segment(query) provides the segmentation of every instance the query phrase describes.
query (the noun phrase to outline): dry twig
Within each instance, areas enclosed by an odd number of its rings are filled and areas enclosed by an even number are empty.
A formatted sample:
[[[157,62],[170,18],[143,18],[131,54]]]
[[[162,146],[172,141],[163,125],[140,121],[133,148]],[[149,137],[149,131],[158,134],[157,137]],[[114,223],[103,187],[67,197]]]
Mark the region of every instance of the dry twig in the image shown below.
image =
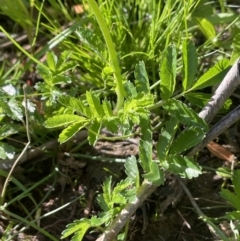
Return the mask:
[[[207,104],[202,110],[199,114],[199,116],[207,122],[210,122],[220,109],[223,105],[224,103],[229,97],[240,83],[240,74],[239,76],[240,68],[240,59],[238,59],[234,64],[231,69],[230,69],[217,89],[210,100]]]

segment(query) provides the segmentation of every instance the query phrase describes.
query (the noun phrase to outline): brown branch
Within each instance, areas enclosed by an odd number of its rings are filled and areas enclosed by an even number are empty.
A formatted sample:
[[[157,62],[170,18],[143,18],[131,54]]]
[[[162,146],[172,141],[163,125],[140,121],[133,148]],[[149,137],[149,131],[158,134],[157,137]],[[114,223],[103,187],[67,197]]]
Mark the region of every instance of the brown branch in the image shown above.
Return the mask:
[[[217,89],[210,100],[207,104],[199,114],[199,116],[207,122],[210,122],[212,119],[217,113],[224,103],[229,97],[240,83],[240,74],[239,76],[240,68],[240,59],[238,59],[234,64],[231,69],[230,69]]]
[[[238,121],[239,119],[240,121],[240,105],[232,111],[213,126],[202,141],[202,142],[197,145],[191,150],[188,152],[187,153],[188,156],[192,156],[196,154],[202,149],[210,142],[220,135],[222,133],[232,125]]]

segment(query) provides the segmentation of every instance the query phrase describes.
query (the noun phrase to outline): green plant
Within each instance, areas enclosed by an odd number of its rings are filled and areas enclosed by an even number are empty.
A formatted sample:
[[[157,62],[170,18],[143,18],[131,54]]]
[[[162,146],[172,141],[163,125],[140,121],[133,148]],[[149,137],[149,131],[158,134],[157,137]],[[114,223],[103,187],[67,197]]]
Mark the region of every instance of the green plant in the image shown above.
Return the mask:
[[[43,34],[52,39],[38,52],[31,54],[21,47],[7,31],[0,27],[1,30],[28,59],[24,68],[17,62],[13,67],[1,72],[1,119],[3,126],[1,130],[0,157],[4,159],[13,157],[14,153],[20,151],[10,145],[6,144],[5,140],[15,134],[23,135],[25,131],[23,118],[24,114],[22,103],[24,97],[19,79],[32,64],[38,64],[37,69],[44,81],[36,84],[34,92],[30,87],[28,92],[29,130],[34,142],[44,142],[45,138],[41,139],[42,133],[51,134],[43,125],[44,121],[47,128],[63,129],[59,137],[60,144],[66,142],[83,128],[88,129],[88,142],[93,145],[100,139],[107,139],[100,133],[104,127],[114,134],[122,134],[108,138],[109,140],[124,139],[140,134],[139,159],[132,157],[125,160],[126,178],[115,184],[109,176],[103,184],[103,193],[98,196],[98,202],[102,210],[97,217],[79,220],[69,225],[62,235],[63,239],[74,233],[72,240],[80,240],[90,228],[103,232],[129,202],[134,202],[140,194],[143,186],[148,182],[156,186],[161,185],[165,179],[165,172],[171,172],[184,178],[194,178],[201,174],[201,167],[191,158],[185,155],[186,151],[200,142],[204,137],[208,129],[207,124],[197,116],[198,109],[203,107],[211,97],[204,89],[220,82],[239,52],[238,16],[221,5],[222,13],[215,11],[215,7],[204,0],[198,1],[130,1],[98,1],[99,7],[92,1],[84,1],[85,7],[83,16],[74,17],[61,1],[49,0],[49,9],[40,1],[30,1],[30,10],[26,0],[19,11],[14,10],[12,4],[0,4],[0,11],[20,24],[28,34],[29,41],[33,48],[36,38],[32,33],[36,24],[35,35]],[[23,218],[8,211],[12,201],[1,207],[2,212],[30,227],[29,218],[35,220],[31,212]],[[44,107],[44,116],[38,114],[30,98],[40,95]],[[207,71],[199,63],[206,53],[212,58],[208,63],[218,62]],[[14,182],[22,193],[18,198],[22,195],[30,196],[30,189],[23,188],[21,184]],[[229,42],[233,40],[234,51],[230,61],[224,58],[231,50]],[[230,30],[229,40],[222,41],[221,34],[226,29]],[[157,145],[153,146],[153,131],[159,131]],[[128,231],[128,224],[118,240],[126,239]],[[31,226],[53,240],[57,239],[35,226]],[[60,29],[67,21],[77,21],[73,25]],[[222,31],[216,32],[215,25],[226,24]],[[225,103],[222,113],[228,109],[231,104],[231,99]],[[32,16],[33,5],[38,11],[38,19]],[[150,125],[154,115],[159,123],[155,126]],[[157,160],[152,160],[152,152],[157,149]],[[46,53],[46,60],[43,64],[39,58]],[[216,47],[222,56],[213,56]],[[204,40],[199,41],[197,35],[204,34]],[[33,199],[36,209],[40,205]],[[13,69],[14,75],[8,78]],[[197,46],[191,41],[193,37]],[[141,165],[142,176],[138,164]],[[41,16],[45,22],[40,22]],[[16,4],[23,4],[20,0]],[[64,21],[60,16],[64,16]]]
[[[143,179],[150,182],[157,186],[164,182],[164,172],[169,171],[184,178],[193,178],[201,174],[201,167],[191,158],[184,155],[185,151],[199,143],[204,137],[208,129],[207,124],[189,107],[181,101],[176,99],[184,98],[194,105],[203,106],[210,97],[199,92],[203,98],[199,101],[195,96],[195,92],[219,82],[225,74],[230,64],[228,60],[224,59],[199,78],[195,77],[197,73],[197,57],[196,50],[191,41],[186,40],[182,41],[183,62],[183,74],[182,89],[180,94],[175,93],[177,83],[176,79],[177,71],[177,57],[178,49],[173,44],[166,47],[161,57],[160,72],[160,92],[161,100],[154,102],[157,96],[151,93],[151,87],[144,62],[140,61],[136,66],[134,73],[135,77],[134,82],[124,81],[125,98],[122,104],[113,112],[112,103],[105,98],[97,91],[88,91],[80,97],[75,97],[66,95],[56,98],[63,107],[45,122],[47,128],[65,127],[59,137],[60,144],[65,142],[83,128],[87,128],[89,144],[94,145],[101,135],[100,131],[104,127],[113,133],[122,132],[121,139],[141,133],[141,138],[139,146],[139,162],[144,170]],[[139,181],[139,173],[135,159],[131,158],[126,161],[126,168],[127,178],[112,188],[110,177],[104,182],[103,191],[98,200],[103,212],[97,217],[75,221],[63,232],[62,239],[74,233],[72,240],[81,240],[88,228],[96,228],[103,231],[102,225],[108,226],[115,216],[123,209],[124,205],[137,197],[138,192],[141,188]],[[150,124],[150,110],[155,110],[162,106],[160,114],[166,117],[162,121],[157,147],[158,160],[152,160],[152,128]],[[94,45],[89,41],[93,35],[88,31],[84,32],[75,31],[86,44],[101,56]],[[116,70],[110,64],[105,67],[102,73],[107,73],[109,79]],[[99,21],[102,31],[106,31],[105,23]],[[134,133],[134,125],[139,125],[141,129]],[[114,89],[117,94],[118,84],[113,82]],[[135,174],[130,176],[130,168]],[[40,75],[43,70],[39,69]]]
[[[222,189],[220,193],[220,194],[231,206],[236,211],[228,212],[227,212],[225,217],[222,217],[226,219],[230,222],[230,226],[233,234],[233,239],[231,240],[239,240],[240,238],[239,232],[240,230],[239,219],[240,221],[240,188],[239,184],[240,176],[240,170],[237,170],[233,172],[232,176],[233,192],[230,191],[230,190],[223,188]]]
[[[208,128],[207,124],[190,108],[181,101],[175,99],[186,96],[184,95],[201,87],[211,85],[219,80],[218,74],[226,70],[226,64],[222,70],[215,67],[198,79],[189,78],[194,75],[190,66],[196,57],[192,60],[191,56],[196,56],[195,50],[189,41],[183,51],[185,61],[184,70],[186,77],[183,82],[183,92],[173,97],[176,83],[176,54],[173,54],[178,50],[173,46],[169,46],[163,55],[160,75],[161,79],[160,90],[162,100],[154,104],[154,96],[150,91],[150,86],[144,63],[140,62],[136,65],[135,72],[135,85],[128,81],[124,84],[126,95],[123,106],[117,113],[114,113],[111,107],[111,103],[105,99],[101,99],[99,95],[93,91],[88,92],[80,98],[65,96],[58,97],[58,102],[65,107],[60,109],[62,114],[51,117],[45,122],[47,127],[53,128],[63,126],[67,126],[61,133],[59,137],[59,142],[64,142],[68,140],[82,128],[88,128],[88,139],[90,144],[94,145],[99,137],[101,128],[105,127],[113,133],[117,133],[121,129],[122,139],[140,132],[134,133],[134,125],[139,125],[141,129],[141,138],[139,146],[139,161],[144,171],[143,178],[153,183],[157,186],[164,182],[164,173],[166,170],[174,173],[184,178],[191,178],[196,177],[201,174],[201,167],[191,158],[183,155],[185,151],[199,143],[203,138]],[[141,186],[137,180],[139,180],[138,168],[135,159],[131,158],[126,161],[126,172],[128,177],[111,189],[111,179],[107,179],[103,186],[103,193],[99,198],[99,203],[104,212],[98,218],[94,217],[77,221],[69,225],[63,233],[62,239],[74,233],[72,240],[81,240],[84,234],[90,227],[104,230],[101,224],[107,226],[110,222],[124,206],[128,202],[135,198]],[[152,129],[150,123],[150,113],[149,109],[154,109],[162,105],[161,115],[170,116],[163,120],[162,127],[157,145],[158,160],[152,160]],[[123,189],[129,187],[127,192]],[[133,194],[129,196],[128,191]],[[131,174],[130,169],[135,174]]]

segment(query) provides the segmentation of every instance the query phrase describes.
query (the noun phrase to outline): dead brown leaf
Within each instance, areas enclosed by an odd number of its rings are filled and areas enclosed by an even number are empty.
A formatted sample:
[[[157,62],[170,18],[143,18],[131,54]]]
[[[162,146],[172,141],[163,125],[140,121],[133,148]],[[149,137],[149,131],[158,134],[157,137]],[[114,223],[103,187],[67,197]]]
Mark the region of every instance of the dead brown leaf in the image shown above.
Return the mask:
[[[235,155],[228,150],[222,146],[212,141],[207,145],[208,150],[215,156],[225,161],[232,163],[234,161],[235,157]]]

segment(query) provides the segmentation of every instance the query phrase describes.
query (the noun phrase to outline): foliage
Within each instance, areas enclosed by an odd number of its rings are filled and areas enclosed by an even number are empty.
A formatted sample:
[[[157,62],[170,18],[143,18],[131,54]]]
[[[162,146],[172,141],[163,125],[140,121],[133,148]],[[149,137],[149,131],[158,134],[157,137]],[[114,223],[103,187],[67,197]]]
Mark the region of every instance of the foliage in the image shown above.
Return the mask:
[[[232,176],[233,192],[230,191],[230,190],[222,188],[220,194],[232,207],[236,211],[228,212],[227,211],[225,218],[230,221],[230,225],[231,229],[233,232],[233,236],[234,240],[239,240],[240,236],[239,232],[240,232],[239,220],[240,218],[240,207],[239,203],[240,199],[240,187],[239,183],[240,177],[240,170],[237,170],[233,172]]]
[[[139,147],[139,159],[133,156],[125,159],[125,168],[126,178],[115,184],[109,176],[103,183],[102,190],[97,199],[102,212],[95,216],[74,221],[62,232],[62,239],[72,235],[72,240],[81,240],[89,229],[103,231],[126,205],[134,199],[143,181],[147,180],[157,185],[163,185],[165,178],[165,173],[170,172],[188,179],[197,177],[202,173],[200,165],[192,158],[185,155],[186,151],[198,144],[205,137],[209,126],[197,115],[199,108],[203,107],[211,97],[207,88],[218,84],[229,69],[233,62],[240,53],[239,40],[239,20],[236,12],[222,10],[226,7],[220,4],[222,11],[217,11],[215,5],[205,0],[195,1],[147,1],[142,0],[132,1],[83,1],[83,13],[79,15],[70,11],[67,6],[60,1],[49,0],[46,6],[44,1],[16,1],[16,5],[3,0],[0,6],[0,12],[22,27],[26,32],[32,52],[28,52],[14,40],[10,34],[2,26],[0,29],[14,44],[20,51],[22,58],[28,57],[23,67],[20,60],[12,66],[8,63],[1,68],[0,91],[0,117],[2,124],[0,130],[0,158],[7,162],[14,158],[14,154],[19,152],[19,148],[5,141],[16,135],[24,136],[20,142],[26,142],[24,117],[26,105],[29,115],[29,128],[34,144],[43,144],[49,136],[59,133],[58,140],[61,144],[68,141],[82,129],[88,129],[88,142],[94,146],[101,136],[103,127],[113,134],[121,134],[117,138],[122,140],[129,137],[140,136]],[[23,95],[21,78],[26,71],[32,71],[32,65],[37,65],[36,70],[43,80],[27,88],[27,96]],[[239,218],[237,182],[240,175],[236,173],[233,178],[236,195],[226,190],[222,190],[221,195],[228,200],[238,211],[226,215],[231,220]],[[8,212],[8,207],[18,200],[15,198],[1,208],[7,215],[36,229],[52,240],[57,238],[28,221],[28,217],[35,218],[28,212],[25,219]],[[31,188],[27,189],[14,179],[14,183],[21,191],[18,199],[26,196],[34,203],[36,211],[38,206],[30,194]],[[36,40],[43,34],[50,39],[39,52],[34,53]],[[160,128],[152,128],[152,118],[158,116]],[[210,55],[209,65],[206,70],[203,64],[206,59],[205,53]],[[222,109],[222,113],[226,112],[232,103],[229,99]],[[229,38],[223,41],[221,33],[229,29]],[[153,131],[158,131],[158,139],[156,145],[153,144]],[[224,25],[222,32],[216,32],[216,26]],[[152,153],[156,148],[157,158],[153,159]],[[221,56],[214,54],[217,48]],[[44,54],[45,62],[39,60]],[[232,55],[230,61],[225,57]],[[68,22],[75,22],[70,27]],[[127,237],[127,230],[122,237]],[[33,15],[37,10],[37,16]],[[5,172],[0,175],[6,176]]]

